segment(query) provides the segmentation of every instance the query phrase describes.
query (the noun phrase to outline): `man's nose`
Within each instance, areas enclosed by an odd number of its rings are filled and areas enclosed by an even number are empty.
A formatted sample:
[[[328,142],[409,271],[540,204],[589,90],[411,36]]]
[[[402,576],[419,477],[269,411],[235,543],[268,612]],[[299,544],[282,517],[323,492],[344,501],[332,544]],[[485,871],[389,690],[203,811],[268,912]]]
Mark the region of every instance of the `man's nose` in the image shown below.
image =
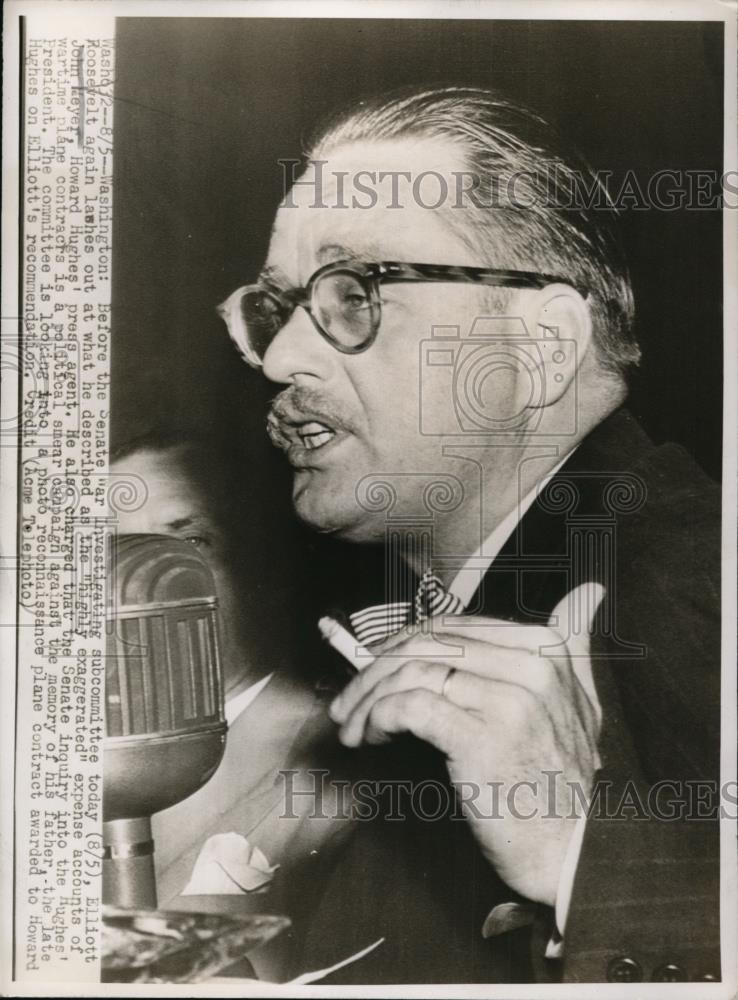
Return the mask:
[[[268,347],[263,360],[263,371],[267,378],[277,383],[292,383],[301,375],[311,376],[317,378],[325,378],[333,360],[331,355],[335,353],[331,347],[317,331],[310,317],[304,308],[297,307],[286,324],[281,328]]]

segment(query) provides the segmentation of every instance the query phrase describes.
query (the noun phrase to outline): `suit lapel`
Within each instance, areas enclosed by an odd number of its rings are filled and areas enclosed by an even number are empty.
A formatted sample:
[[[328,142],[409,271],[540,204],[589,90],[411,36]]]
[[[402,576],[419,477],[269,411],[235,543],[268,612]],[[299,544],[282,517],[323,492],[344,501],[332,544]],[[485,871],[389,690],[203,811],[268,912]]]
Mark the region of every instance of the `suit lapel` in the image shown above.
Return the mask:
[[[612,489],[619,486],[626,490],[634,484],[631,471],[651,444],[627,411],[619,410],[594,430],[540,492],[501,550],[466,610],[466,615],[482,614],[517,622],[546,625],[552,611],[563,597],[579,584],[592,580],[612,586],[607,538],[615,539],[616,518],[611,507]],[[604,543],[597,547],[596,535]]]

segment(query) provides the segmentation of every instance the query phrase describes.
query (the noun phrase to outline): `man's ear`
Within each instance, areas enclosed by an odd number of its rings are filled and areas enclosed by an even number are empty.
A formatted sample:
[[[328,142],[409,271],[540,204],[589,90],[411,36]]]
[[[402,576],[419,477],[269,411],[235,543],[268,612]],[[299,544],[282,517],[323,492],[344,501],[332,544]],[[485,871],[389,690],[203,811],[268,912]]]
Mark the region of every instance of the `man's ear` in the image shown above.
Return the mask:
[[[592,332],[590,311],[583,296],[570,286],[562,283],[555,283],[547,286],[536,293],[531,302],[526,319],[530,336],[537,344],[540,357],[540,370],[545,384],[545,399],[540,402],[547,406],[558,401],[569,388],[577,376],[584,358],[590,347]]]

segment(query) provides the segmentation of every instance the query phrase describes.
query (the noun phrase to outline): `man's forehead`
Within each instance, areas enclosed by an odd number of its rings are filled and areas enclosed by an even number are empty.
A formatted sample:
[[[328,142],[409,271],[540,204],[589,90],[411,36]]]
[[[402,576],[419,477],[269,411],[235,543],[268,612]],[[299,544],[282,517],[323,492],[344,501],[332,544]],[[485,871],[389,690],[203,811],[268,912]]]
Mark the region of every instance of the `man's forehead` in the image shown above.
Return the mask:
[[[416,259],[423,247],[428,245],[428,239],[419,238],[424,230],[441,228],[441,224],[431,219],[418,220],[411,212],[389,214],[390,210],[377,209],[367,212],[316,209],[301,206],[294,208],[283,207],[279,210],[270,245],[267,269],[284,273],[295,285],[304,282],[314,270],[326,264],[341,260],[380,261],[390,259]]]
[[[114,475],[134,475],[144,481],[146,493],[140,516],[155,520],[162,526],[169,525],[174,521],[208,517],[208,505],[202,486],[194,480],[184,463],[183,450],[178,448],[159,451],[142,449],[114,462],[110,468]]]
[[[421,190],[418,184],[434,172],[448,178],[451,186],[455,174],[462,170],[460,154],[450,143],[442,140],[404,140],[382,142],[352,143],[324,156],[319,166],[308,166],[277,213],[269,251],[268,268],[280,271],[293,283],[303,282],[318,266],[342,259],[374,261],[387,259],[440,262],[451,236],[442,212],[431,210],[412,193]]]

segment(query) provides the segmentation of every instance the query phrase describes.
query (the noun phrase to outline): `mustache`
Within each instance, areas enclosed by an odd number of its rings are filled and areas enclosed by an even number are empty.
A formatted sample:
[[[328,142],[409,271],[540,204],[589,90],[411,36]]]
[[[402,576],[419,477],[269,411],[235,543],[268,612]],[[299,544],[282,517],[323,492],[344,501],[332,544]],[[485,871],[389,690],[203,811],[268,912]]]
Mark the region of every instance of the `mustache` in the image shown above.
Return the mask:
[[[321,390],[300,386],[290,386],[275,397],[271,404],[267,419],[267,431],[272,442],[276,446],[286,450],[296,440],[296,426],[316,420],[333,430],[350,432],[354,431],[354,422],[348,407],[328,395]]]

